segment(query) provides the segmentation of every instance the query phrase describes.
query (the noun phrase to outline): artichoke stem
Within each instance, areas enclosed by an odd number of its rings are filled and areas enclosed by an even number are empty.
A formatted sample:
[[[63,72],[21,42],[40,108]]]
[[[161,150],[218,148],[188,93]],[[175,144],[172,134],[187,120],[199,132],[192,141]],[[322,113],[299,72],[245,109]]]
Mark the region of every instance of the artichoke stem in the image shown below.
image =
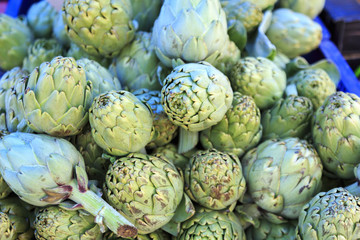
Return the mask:
[[[137,230],[133,224],[129,222],[129,221],[94,192],[89,190],[84,191],[80,191],[76,180],[71,182],[72,192],[69,198],[75,202],[82,205],[84,209],[97,218],[102,219],[107,227],[116,234],[121,237],[128,238],[137,236]]]
[[[285,92],[286,92],[286,96],[295,95],[293,96],[298,96],[298,94],[297,89],[295,84],[291,84],[287,86]]]
[[[181,154],[189,151],[194,148],[197,144],[199,140],[198,132],[193,132],[185,130],[184,128],[180,128],[179,142],[178,153]]]
[[[360,187],[358,182],[356,182],[344,188],[347,190],[353,195],[359,197],[360,197]]]

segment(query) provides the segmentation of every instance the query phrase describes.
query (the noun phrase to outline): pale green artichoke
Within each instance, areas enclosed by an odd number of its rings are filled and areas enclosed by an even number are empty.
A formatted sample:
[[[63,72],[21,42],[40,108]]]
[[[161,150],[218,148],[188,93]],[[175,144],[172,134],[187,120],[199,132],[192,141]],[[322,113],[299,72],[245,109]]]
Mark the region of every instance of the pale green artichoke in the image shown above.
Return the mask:
[[[53,33],[53,37],[64,47],[68,47],[70,44],[70,40],[66,32],[65,28],[65,24],[63,18],[63,13],[62,11],[58,11],[54,20],[53,23],[52,29]]]
[[[15,19],[9,16],[4,14],[0,14],[0,68],[4,70],[9,70],[15,67],[22,65],[23,60],[26,56],[28,47],[33,41],[33,35],[31,31],[27,25],[19,19]]]
[[[266,33],[267,36],[270,40],[276,47],[276,49],[284,54],[290,58],[293,58],[310,52],[318,47],[322,39],[322,29],[320,25],[307,16],[303,14],[295,12],[289,9],[283,8],[274,10],[270,26]]]
[[[163,78],[161,73],[166,70],[157,58],[154,47],[151,43],[151,33],[143,32],[138,32],[135,36],[135,40],[123,48],[118,56],[114,60],[109,69],[113,75],[118,77],[121,82],[122,86],[126,87],[130,90],[136,90],[142,88],[146,88],[150,90],[160,90],[161,88],[160,82],[164,79]]]
[[[274,5],[277,1],[278,0],[242,0],[245,1],[255,4],[255,5],[263,10],[269,8],[273,7]]]
[[[105,0],[94,0],[90,1],[78,0],[65,0],[63,7],[64,14],[63,15],[64,21],[69,38],[86,52],[91,55],[96,56],[101,56],[109,58],[117,56],[122,48],[128,43],[133,40],[135,31],[134,26],[132,22],[133,18],[133,10],[130,0],[115,0],[111,1]]]
[[[46,0],[42,0],[40,1],[32,4],[29,9],[26,16],[27,22],[35,36],[35,37],[40,38],[47,38],[51,36],[52,34],[52,28],[53,22],[55,19],[57,12],[55,8],[47,1]]]
[[[201,144],[205,149],[214,148],[221,151],[230,152],[240,157],[247,151],[258,144],[262,136],[262,131],[260,110],[256,105],[252,97],[241,94],[237,92],[234,92],[232,107],[229,109],[221,121],[217,124],[201,132],[200,137]]]
[[[278,138],[297,137],[303,139],[311,130],[311,120],[313,113],[313,106],[311,102],[308,98],[291,95],[283,99],[278,100],[273,107],[263,112],[262,116],[261,123],[263,127],[263,140]]]
[[[341,92],[336,92],[336,93],[328,97],[320,108],[316,112],[314,115],[314,122],[312,132],[312,136],[314,144],[326,170],[340,178],[345,179],[352,179],[354,176],[353,170],[356,165],[360,163],[360,134],[359,127],[360,105],[360,98],[354,94]]]
[[[259,226],[253,226],[248,229],[246,229],[246,239],[249,240],[295,240],[295,230],[297,225],[297,221],[291,221],[284,223],[280,223],[276,224],[268,221],[266,219],[262,218],[259,222]]]
[[[261,208],[273,214],[282,216],[289,219],[295,219],[299,216],[302,206],[308,202],[313,196],[319,192],[321,185],[321,179],[323,167],[321,161],[314,148],[304,140],[296,138],[287,138],[283,140],[278,139],[268,140],[262,143],[256,148],[249,151],[242,159],[243,170],[249,192],[255,203]]]
[[[61,56],[62,54],[62,46],[54,39],[37,39],[33,44],[29,46],[28,51],[28,55],[24,58],[23,63],[23,69],[27,70],[28,72],[32,72],[35,68],[40,66],[43,62],[49,62],[54,58],[57,56]]]
[[[66,56],[68,57],[72,57],[78,60],[85,58],[90,59],[88,60],[93,60],[99,63],[103,66],[107,68],[109,65],[111,61],[111,59],[100,57],[102,56],[94,56],[90,55],[77,45],[73,42],[71,42],[68,51],[66,52]]]
[[[177,146],[173,144],[167,144],[167,145],[160,147],[155,148],[152,154],[158,156],[156,155],[160,155],[164,157],[174,164],[177,167],[183,170],[186,168],[189,163],[189,158],[182,154],[177,153]]]
[[[125,218],[108,204],[94,192],[89,189],[88,178],[85,171],[84,161],[81,155],[71,143],[64,139],[52,137],[47,135],[16,132],[3,136],[0,140],[0,170],[3,177],[10,187],[23,201],[36,206],[56,205],[67,199],[73,200],[76,204],[63,204],[62,206],[75,210],[81,208],[89,212],[104,231],[106,226],[118,235],[124,237],[131,237],[137,234],[136,228]]]
[[[151,109],[139,100],[136,96],[129,92],[125,91],[111,91],[100,95],[95,98],[89,112],[89,119],[92,130],[92,135],[96,143],[110,154],[117,156],[124,156],[131,152],[137,152],[144,149],[147,144],[152,140],[153,134],[153,121]]]
[[[92,98],[92,87],[91,82],[86,80],[86,75],[84,69],[76,63],[75,58],[63,57],[56,57],[50,62],[43,63],[30,74],[29,79],[26,83],[25,88],[26,90],[23,97],[25,117],[30,128],[39,133],[46,133],[55,136],[69,136],[78,134],[88,121],[88,110],[91,104]]]
[[[176,167],[165,158],[147,155],[139,153],[135,153],[118,159],[109,167],[104,185],[104,194],[109,204],[121,212],[136,225],[140,234],[148,234],[160,228],[169,222],[174,215],[177,207],[182,199],[184,186],[182,178]]]
[[[253,97],[257,106],[262,110],[273,107],[274,103],[282,97],[286,86],[286,75],[284,71],[279,68],[276,64],[266,58],[260,57],[255,58],[253,57],[247,57],[239,60],[235,65],[231,71],[229,76],[233,90],[241,93],[241,94]]]
[[[50,239],[55,240],[70,239],[93,240],[102,240],[102,234],[99,226],[94,221],[94,217],[87,213],[83,211],[69,210],[63,209],[58,206],[50,206],[38,210],[36,213],[36,217],[34,221],[35,234],[36,240],[48,240]]]
[[[138,30],[143,31],[149,31],[152,29],[154,22],[158,16],[159,15],[161,6],[163,1],[161,0],[130,0],[133,10],[134,19],[136,20],[139,26],[138,25]]]
[[[310,239],[314,240],[337,239],[360,239],[360,200],[358,197],[351,195],[348,191],[343,188],[335,188],[327,192],[322,192],[318,194],[308,203],[301,210],[298,223],[296,230],[296,239],[301,240],[306,240]]]
[[[325,4],[325,0],[279,0],[279,6],[283,8],[289,8],[292,10],[306,15],[313,19],[320,14],[323,9]]]

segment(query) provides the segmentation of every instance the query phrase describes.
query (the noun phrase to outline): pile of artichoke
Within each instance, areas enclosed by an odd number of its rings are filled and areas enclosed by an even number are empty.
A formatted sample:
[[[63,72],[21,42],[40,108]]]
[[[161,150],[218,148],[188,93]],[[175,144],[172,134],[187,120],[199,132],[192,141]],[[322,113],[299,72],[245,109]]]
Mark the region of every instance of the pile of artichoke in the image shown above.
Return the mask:
[[[336,91],[340,75],[335,65],[325,59],[311,64],[302,56],[317,48],[322,40],[322,28],[313,19],[322,11],[324,0],[103,0],[65,0],[61,10],[56,10],[46,0],[32,4],[27,14],[15,19],[0,13],[0,67],[4,72],[0,79],[0,239],[120,239],[159,240],[222,239],[226,240],[299,239],[360,239],[360,98],[354,94]]]

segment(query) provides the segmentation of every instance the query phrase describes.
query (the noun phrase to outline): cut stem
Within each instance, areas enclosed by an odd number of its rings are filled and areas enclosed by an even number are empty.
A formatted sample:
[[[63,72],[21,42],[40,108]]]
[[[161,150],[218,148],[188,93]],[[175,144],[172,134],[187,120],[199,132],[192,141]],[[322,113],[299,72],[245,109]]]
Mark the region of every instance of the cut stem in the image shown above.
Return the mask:
[[[181,154],[189,151],[194,148],[197,144],[199,140],[199,133],[197,132],[193,132],[183,129],[185,128],[180,128],[179,142],[178,153]]]

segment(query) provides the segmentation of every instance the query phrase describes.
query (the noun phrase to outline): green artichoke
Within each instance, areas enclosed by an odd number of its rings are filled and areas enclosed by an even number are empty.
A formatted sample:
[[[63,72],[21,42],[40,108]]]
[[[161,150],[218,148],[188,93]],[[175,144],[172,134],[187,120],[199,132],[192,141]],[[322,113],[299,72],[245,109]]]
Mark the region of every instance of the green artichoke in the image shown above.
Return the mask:
[[[26,17],[28,24],[33,32],[36,38],[47,38],[51,37],[52,33],[52,25],[57,13],[56,9],[47,1],[46,0],[42,0],[38,2],[31,5],[27,13]]]
[[[102,230],[105,230],[104,224],[112,231],[118,235],[124,237],[134,237],[137,233],[136,228],[125,218],[88,187],[88,178],[85,171],[84,161],[81,155],[71,143],[64,139],[52,137],[47,135],[16,132],[3,136],[0,140],[0,168],[1,174],[10,187],[21,199],[30,204],[38,206],[56,205],[67,199],[74,201],[76,205],[66,204],[61,205],[74,210],[82,208],[94,216],[96,221],[100,226]]]
[[[160,81],[162,81],[161,73],[165,70],[166,71],[158,59],[156,55],[154,47],[151,43],[151,33],[143,32],[138,32],[135,36],[135,40],[123,48],[118,56],[114,60],[109,69],[113,74],[113,75],[118,77],[122,85],[130,90],[136,90],[142,88],[146,88],[150,90],[160,90],[161,88]]]
[[[167,240],[171,239],[171,236],[165,232],[160,229],[157,230],[151,233],[143,235],[144,234],[140,234],[136,236],[135,240]],[[119,238],[115,236],[114,237],[114,233],[110,232],[104,234],[104,239],[107,240],[126,240],[123,238]]]
[[[305,240],[310,239],[314,240],[333,239],[360,239],[360,200],[358,197],[351,195],[348,191],[343,188],[335,188],[327,192],[322,192],[318,194],[308,203],[301,210],[298,223],[296,230],[296,239],[301,240]]]
[[[70,40],[68,36],[67,35],[65,28],[65,24],[63,18],[63,13],[62,11],[58,11],[54,20],[53,23],[52,29],[53,33],[53,37],[64,47],[69,47],[70,43]]]
[[[291,221],[284,223],[277,224],[270,222],[265,219],[261,219],[259,222],[259,226],[253,226],[246,230],[246,239],[249,240],[295,240],[295,230],[297,225],[297,221]]]
[[[144,149],[147,144],[152,140],[153,134],[153,120],[151,110],[148,106],[142,103],[136,96],[129,92],[125,91],[111,91],[100,95],[95,98],[89,112],[89,118],[92,130],[92,135],[96,143],[110,154],[117,156],[124,156],[131,152],[137,152]]]
[[[260,110],[256,105],[252,97],[241,94],[237,92],[234,92],[232,107],[228,110],[223,119],[217,124],[201,132],[200,137],[201,144],[205,149],[214,148],[221,151],[230,152],[240,157],[247,151],[258,144],[262,136],[262,131]]]
[[[0,14],[0,68],[4,70],[9,70],[15,67],[22,65],[23,60],[26,56],[28,47],[33,41],[33,36],[31,31],[26,24],[19,19],[15,19],[9,16],[4,14]]]
[[[167,145],[160,147],[155,148],[152,154],[158,156],[156,155],[160,155],[164,157],[174,164],[177,167],[183,170],[186,168],[189,163],[189,158],[181,154],[177,153],[177,146],[173,144],[167,144]]]
[[[255,58],[253,57],[246,57],[238,61],[230,72],[230,79],[233,90],[249,96],[253,97],[257,106],[262,110],[273,107],[274,103],[282,97],[286,86],[286,75],[284,71],[279,68],[276,64],[266,58],[260,57]]]
[[[178,126],[175,125],[170,121],[161,104],[161,91],[150,91],[146,89],[140,89],[132,93],[143,102],[148,104],[151,108],[153,115],[153,123],[155,130],[155,138],[145,146],[148,148],[153,149],[158,147],[163,146],[171,142],[177,134]]]
[[[360,98],[354,94],[341,92],[336,92],[336,93],[328,97],[320,108],[316,112],[314,115],[314,122],[312,130],[312,136],[314,144],[321,159],[325,169],[331,173],[343,179],[352,179],[354,176],[353,170],[356,165],[360,163],[360,132],[358,126],[359,126],[360,106]]]
[[[162,0],[130,0],[132,5],[134,18],[138,23],[138,25],[139,25],[137,30],[144,31],[150,31],[153,26],[154,22],[158,16],[159,14],[162,3]]]
[[[94,56],[90,55],[77,45],[71,41],[70,46],[66,54],[67,57],[72,57],[78,60],[85,58],[90,59],[88,60],[93,60],[99,63],[103,66],[107,68],[108,67],[110,63],[110,59],[101,57],[102,56]]]
[[[215,149],[208,149],[210,150],[196,152],[191,158],[184,172],[185,178],[185,190],[186,192],[192,200],[209,209],[220,210],[227,208],[236,203],[244,194],[246,185],[244,176],[243,176],[241,164],[239,159],[235,154],[221,152]]]
[[[37,39],[33,44],[29,46],[28,51],[28,55],[24,58],[23,63],[23,69],[27,70],[28,72],[32,72],[35,68],[39,66],[44,62],[49,62],[54,58],[57,56],[61,56],[62,54],[62,46],[54,39]]]
[[[283,99],[278,100],[273,107],[263,112],[262,116],[261,123],[263,127],[263,140],[278,138],[297,137],[303,139],[311,130],[311,120],[313,113],[313,106],[311,102],[308,98],[291,95]]]
[[[323,9],[325,4],[325,0],[279,0],[279,6],[283,8],[289,8],[292,10],[306,15],[313,19],[320,14]]]
[[[336,86],[329,76],[324,70],[320,69],[307,69],[305,70],[301,70],[287,81],[291,84],[295,84],[297,89],[298,95],[306,97],[310,99],[313,105],[314,110],[318,109],[322,105],[326,98],[336,92]]]
[[[274,11],[270,26],[266,33],[267,36],[274,45],[276,46],[277,50],[281,52],[290,58],[293,58],[310,52],[318,47],[322,39],[322,29],[320,25],[307,16],[303,14],[295,12],[289,9],[282,8]]]
[[[274,5],[277,1],[278,0],[244,0],[242,1],[246,1],[256,5],[258,7],[262,9],[262,10],[273,7]]]
[[[289,219],[295,219],[299,216],[302,206],[308,202],[320,190],[321,184],[321,179],[323,167],[321,161],[313,147],[304,140],[296,138],[287,138],[282,140],[278,139],[268,140],[262,143],[256,148],[249,151],[242,160],[243,170],[249,192],[255,203],[263,209],[271,213],[282,216]]]
[[[71,210],[67,210],[63,209],[58,206],[51,206],[40,209],[36,213],[36,217],[34,221],[35,234],[36,240],[46,240],[50,239],[54,240],[69,239],[94,240],[102,240],[102,234],[99,226],[94,221],[94,217],[85,212],[81,211]]]
[[[63,16],[66,27],[65,28],[70,39],[79,46],[87,53],[94,56],[101,56],[109,58],[117,56],[122,48],[128,43],[133,40],[135,31],[133,23],[132,24],[133,12],[132,6],[130,0],[115,0],[111,1],[107,0],[94,0],[90,1],[78,0],[65,0],[63,7]]]
[[[107,172],[104,187],[104,194],[109,204],[124,214],[130,220],[135,224],[140,234],[148,234],[160,228],[170,221],[174,215],[177,207],[182,199],[184,186],[182,178],[180,174],[172,164],[165,158],[147,155],[139,153],[135,153],[118,159],[110,166]]]
[[[92,98],[92,87],[91,82],[86,80],[86,75],[84,69],[76,63],[75,58],[61,57],[56,57],[50,62],[43,63],[30,74],[29,79],[26,83],[23,99],[25,113],[25,117],[30,128],[39,133],[46,133],[55,136],[69,136],[78,134],[88,121],[88,110],[91,104]]]

